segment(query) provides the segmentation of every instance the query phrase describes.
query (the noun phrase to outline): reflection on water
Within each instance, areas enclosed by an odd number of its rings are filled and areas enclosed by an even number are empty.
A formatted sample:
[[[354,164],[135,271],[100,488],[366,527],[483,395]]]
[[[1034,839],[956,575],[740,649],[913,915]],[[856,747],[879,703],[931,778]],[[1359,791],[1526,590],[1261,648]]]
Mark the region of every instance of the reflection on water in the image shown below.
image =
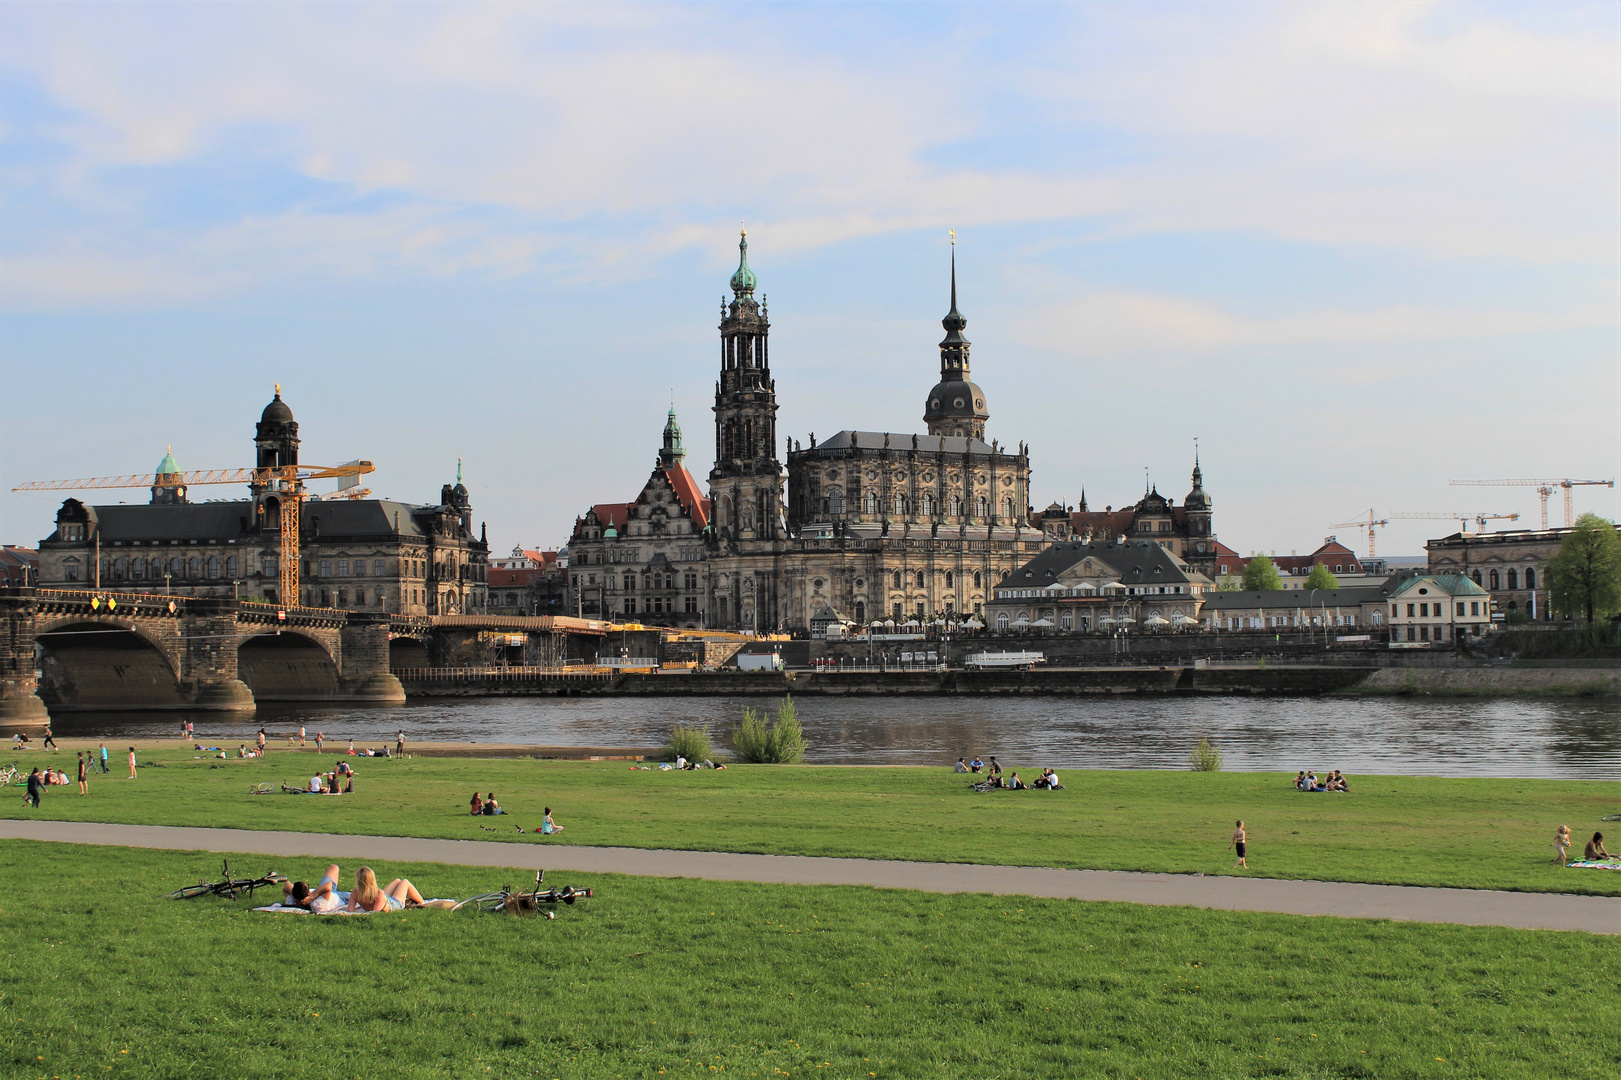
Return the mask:
[[[1207,735],[1225,754],[1227,768],[1241,771],[1339,768],[1345,772],[1456,776],[1524,776],[1621,780],[1621,703],[1606,701],[1459,700],[1300,698],[1259,699],[1158,697],[1137,699],[901,697],[805,698],[796,701],[810,745],[807,761],[830,763],[941,764],[963,755],[992,754],[1021,765],[1111,768],[1183,768],[1192,743]],[[333,739],[381,744],[403,727],[414,741],[497,741],[556,746],[649,747],[663,744],[673,724],[707,724],[721,739],[746,705],[772,704],[766,699],[712,698],[512,698],[430,700],[389,708],[269,705],[240,718],[216,713],[190,713],[199,737],[225,743],[248,741],[261,723],[273,734],[295,731],[300,723]],[[187,714],[70,714],[59,719],[59,734],[171,736]]]

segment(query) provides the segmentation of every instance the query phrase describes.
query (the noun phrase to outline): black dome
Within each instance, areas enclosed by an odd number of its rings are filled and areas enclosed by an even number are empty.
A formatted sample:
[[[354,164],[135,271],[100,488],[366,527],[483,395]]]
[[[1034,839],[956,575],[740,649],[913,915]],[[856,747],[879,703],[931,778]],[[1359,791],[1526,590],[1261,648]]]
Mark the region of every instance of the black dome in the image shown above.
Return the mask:
[[[975,383],[959,380],[938,382],[930,391],[924,415],[925,422],[950,418],[972,418],[982,420],[989,418],[983,391]]]
[[[290,408],[282,399],[278,390],[274,398],[264,409],[261,418],[261,423],[284,423],[293,421],[294,417]]]

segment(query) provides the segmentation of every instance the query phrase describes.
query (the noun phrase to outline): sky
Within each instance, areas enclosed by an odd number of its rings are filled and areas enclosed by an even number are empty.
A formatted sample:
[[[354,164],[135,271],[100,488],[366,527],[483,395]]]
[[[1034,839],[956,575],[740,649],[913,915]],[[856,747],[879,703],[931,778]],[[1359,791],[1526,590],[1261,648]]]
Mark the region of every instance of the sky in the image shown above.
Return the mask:
[[[1614,3],[1066,4],[6,4],[0,18],[0,540],[32,545],[49,532],[64,493],[11,493],[23,481],[151,471],[169,444],[184,470],[251,466],[253,425],[277,382],[301,424],[305,462],[375,461],[374,492],[410,503],[434,503],[459,464],[494,551],[560,545],[591,503],[634,499],[654,464],[667,409],[675,407],[700,481],[711,465],[719,309],[746,221],[751,265],[769,302],[780,433],[808,442],[846,428],[914,432],[936,378],[954,228],[961,304],[995,440],[1030,444],[1033,502],[1127,506],[1150,484],[1180,502],[1198,447],[1220,539],[1240,551],[1309,552],[1331,534],[1365,554],[1364,516],[1520,513],[1494,528],[1538,525],[1534,489],[1451,487],[1452,479],[1617,476],[1621,468],[1621,9]],[[1457,522],[1396,519],[1379,531],[1378,555],[1415,555]],[[1576,509],[1618,517],[1621,492],[1578,487]],[[95,500],[145,502],[145,490],[96,494]]]

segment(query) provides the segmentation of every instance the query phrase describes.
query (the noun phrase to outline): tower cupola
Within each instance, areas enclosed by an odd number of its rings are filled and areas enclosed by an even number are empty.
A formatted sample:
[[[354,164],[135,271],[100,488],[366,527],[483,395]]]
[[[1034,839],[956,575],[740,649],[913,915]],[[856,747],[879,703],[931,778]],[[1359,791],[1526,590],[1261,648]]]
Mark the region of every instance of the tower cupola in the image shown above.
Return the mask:
[[[988,413],[983,392],[970,378],[970,343],[963,335],[967,321],[958,309],[955,270],[955,239],[953,230],[951,260],[950,309],[941,322],[947,334],[940,343],[941,367],[940,381],[930,390],[923,418],[931,435],[960,436],[982,440]]]

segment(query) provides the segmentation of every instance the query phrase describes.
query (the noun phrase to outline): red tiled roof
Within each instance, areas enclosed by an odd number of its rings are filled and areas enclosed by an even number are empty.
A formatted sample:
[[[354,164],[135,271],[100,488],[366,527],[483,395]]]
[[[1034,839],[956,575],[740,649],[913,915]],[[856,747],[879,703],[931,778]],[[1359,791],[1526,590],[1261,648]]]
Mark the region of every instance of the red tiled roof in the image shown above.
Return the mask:
[[[700,531],[707,526],[710,512],[710,500],[702,495],[696,481],[684,465],[678,465],[665,470],[666,477],[671,484],[681,504],[690,515],[696,528]]]

